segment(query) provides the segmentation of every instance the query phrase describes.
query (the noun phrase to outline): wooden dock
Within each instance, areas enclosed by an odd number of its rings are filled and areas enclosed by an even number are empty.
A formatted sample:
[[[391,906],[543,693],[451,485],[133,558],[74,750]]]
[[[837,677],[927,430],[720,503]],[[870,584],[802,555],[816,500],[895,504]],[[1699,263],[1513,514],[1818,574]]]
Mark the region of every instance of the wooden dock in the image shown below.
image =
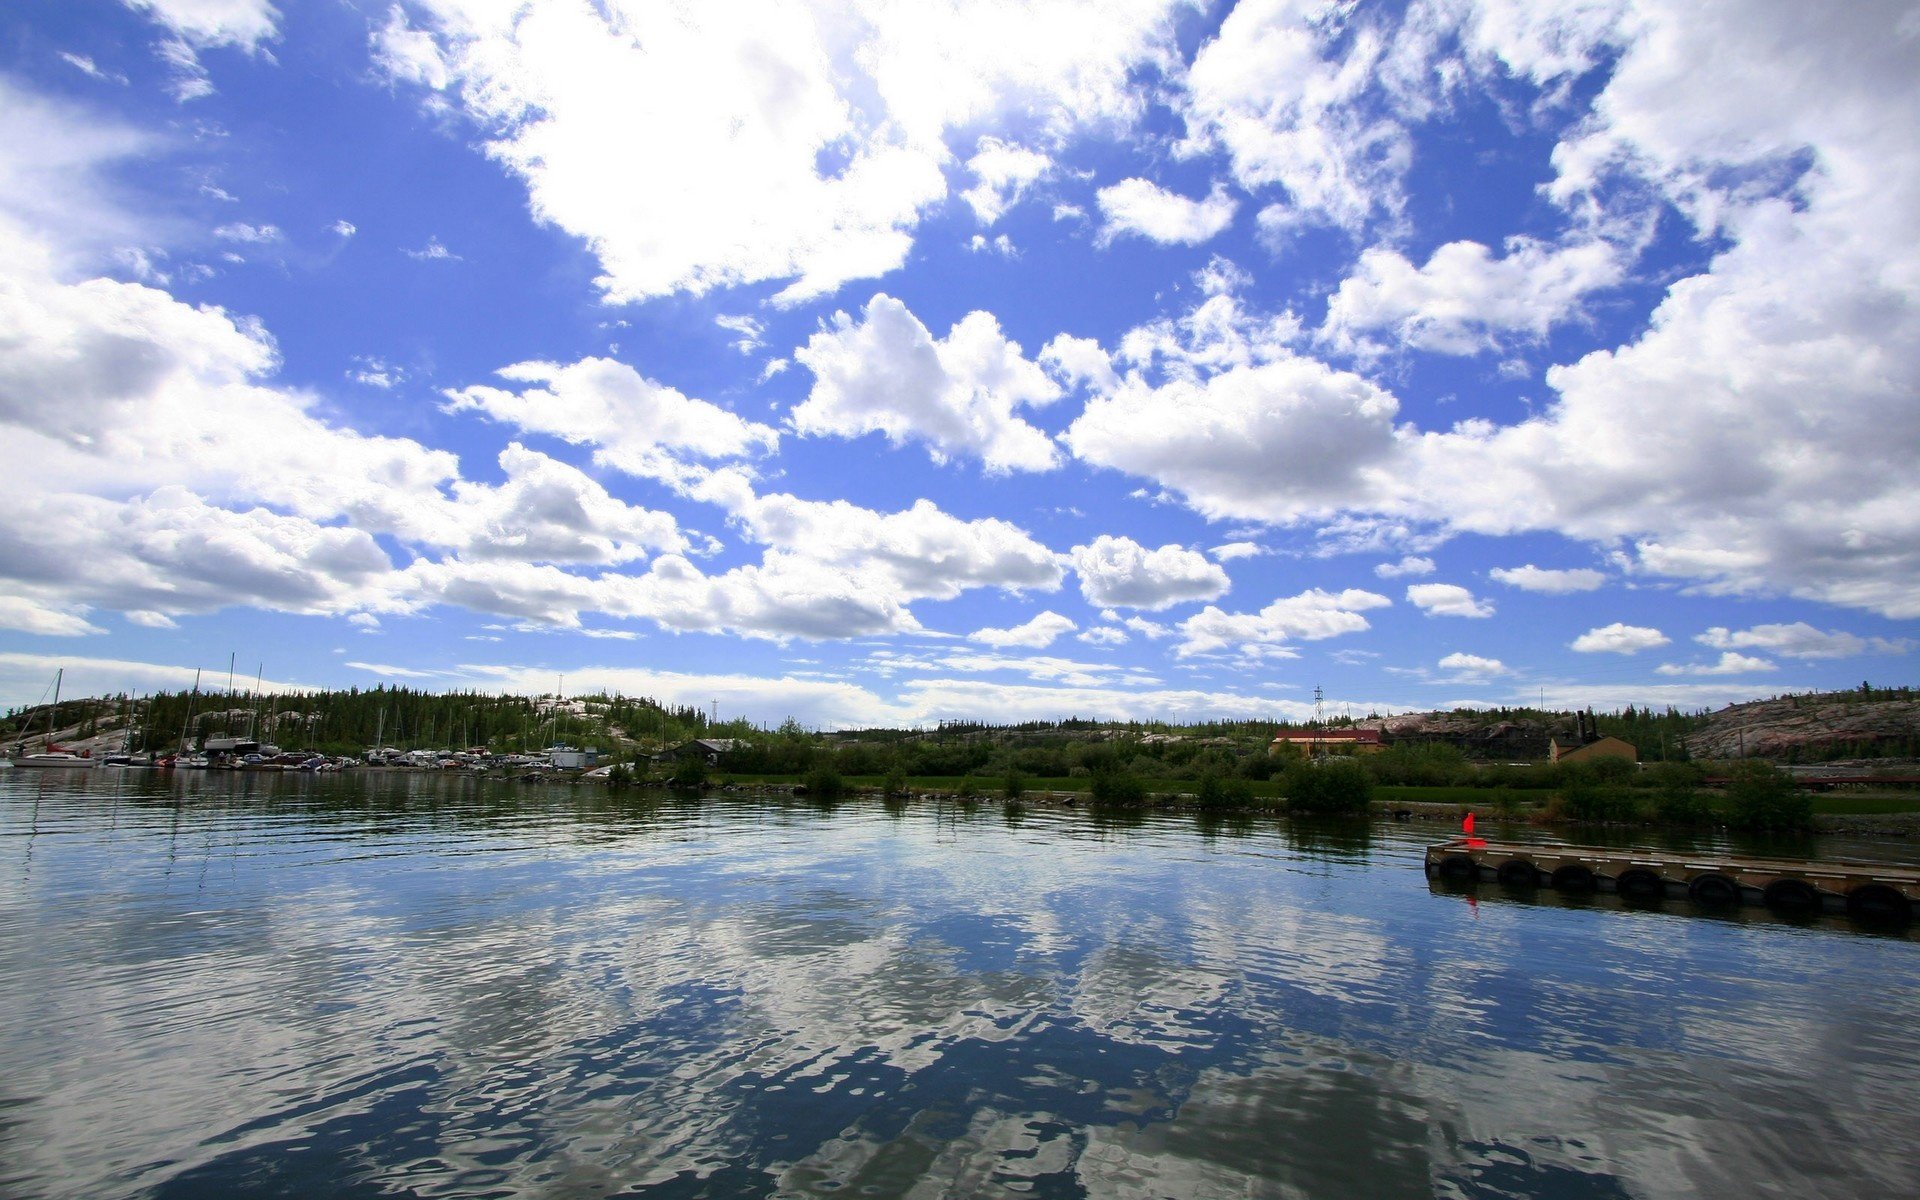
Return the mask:
[[[1491,883],[1520,890],[1549,886],[1565,892],[1611,892],[1631,901],[1653,902],[1682,897],[1704,907],[1730,907],[1759,903],[1783,914],[1845,913],[1859,920],[1880,924],[1909,924],[1920,904],[1920,868],[1850,860],[1801,860],[1633,849],[1611,849],[1543,843],[1495,842],[1464,836],[1427,847],[1424,868],[1430,877],[1461,886]]]

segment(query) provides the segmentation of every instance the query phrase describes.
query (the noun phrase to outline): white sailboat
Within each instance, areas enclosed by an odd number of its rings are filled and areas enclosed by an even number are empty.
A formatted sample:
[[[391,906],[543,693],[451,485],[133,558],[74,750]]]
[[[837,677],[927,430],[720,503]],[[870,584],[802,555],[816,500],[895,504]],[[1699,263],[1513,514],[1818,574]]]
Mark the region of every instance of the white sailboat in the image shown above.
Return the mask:
[[[52,742],[64,670],[57,671],[54,683],[53,698],[48,717],[48,726],[41,751],[33,753],[20,752],[10,760],[15,767],[46,768],[93,768],[99,764],[86,753],[76,754]]]

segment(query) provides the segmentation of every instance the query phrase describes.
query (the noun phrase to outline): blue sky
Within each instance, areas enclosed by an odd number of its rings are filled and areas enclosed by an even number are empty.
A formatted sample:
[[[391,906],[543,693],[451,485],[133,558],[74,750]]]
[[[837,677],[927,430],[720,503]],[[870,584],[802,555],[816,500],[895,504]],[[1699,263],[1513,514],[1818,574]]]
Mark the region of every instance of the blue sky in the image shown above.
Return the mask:
[[[62,665],[74,692],[180,686],[200,667],[291,685],[619,691],[817,727],[1065,717],[1304,717],[1322,687],[1335,712],[1498,704],[1707,706],[1786,691],[1911,681],[1920,612],[1920,7],[1639,0],[1418,0],[1404,4],[1094,2],[661,5],[634,0],[21,0],[0,12],[0,413],[8,462],[0,537],[0,699],[30,703]]]

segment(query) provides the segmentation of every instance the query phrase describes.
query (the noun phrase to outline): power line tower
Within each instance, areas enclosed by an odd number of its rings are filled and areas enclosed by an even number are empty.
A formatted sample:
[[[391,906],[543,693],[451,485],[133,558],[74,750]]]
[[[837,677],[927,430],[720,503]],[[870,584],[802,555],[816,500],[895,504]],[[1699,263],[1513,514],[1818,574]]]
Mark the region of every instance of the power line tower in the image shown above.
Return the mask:
[[[1317,759],[1324,757],[1326,752],[1325,735],[1324,700],[1323,689],[1317,684],[1314,691],[1315,709],[1315,727],[1313,739],[1310,746],[1310,758]]]

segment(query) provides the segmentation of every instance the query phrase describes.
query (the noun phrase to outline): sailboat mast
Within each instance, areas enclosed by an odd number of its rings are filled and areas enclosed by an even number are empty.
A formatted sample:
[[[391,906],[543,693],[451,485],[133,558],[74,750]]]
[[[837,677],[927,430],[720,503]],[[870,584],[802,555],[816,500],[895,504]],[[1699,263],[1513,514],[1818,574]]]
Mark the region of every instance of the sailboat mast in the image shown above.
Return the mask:
[[[258,706],[264,671],[264,665],[262,661],[257,670],[255,689],[250,697],[249,714],[249,725],[248,740],[258,741]]]
[[[197,694],[201,676],[200,668],[196,668],[196,674],[191,694],[189,706],[186,714],[183,718],[180,739],[180,753],[186,753],[189,748],[187,743],[188,731],[197,703]]]
[[[45,739],[46,748],[51,749],[53,744],[52,737],[56,727],[59,701],[63,676],[63,667],[56,671],[56,679],[54,685],[52,705],[50,709],[47,733]]]

